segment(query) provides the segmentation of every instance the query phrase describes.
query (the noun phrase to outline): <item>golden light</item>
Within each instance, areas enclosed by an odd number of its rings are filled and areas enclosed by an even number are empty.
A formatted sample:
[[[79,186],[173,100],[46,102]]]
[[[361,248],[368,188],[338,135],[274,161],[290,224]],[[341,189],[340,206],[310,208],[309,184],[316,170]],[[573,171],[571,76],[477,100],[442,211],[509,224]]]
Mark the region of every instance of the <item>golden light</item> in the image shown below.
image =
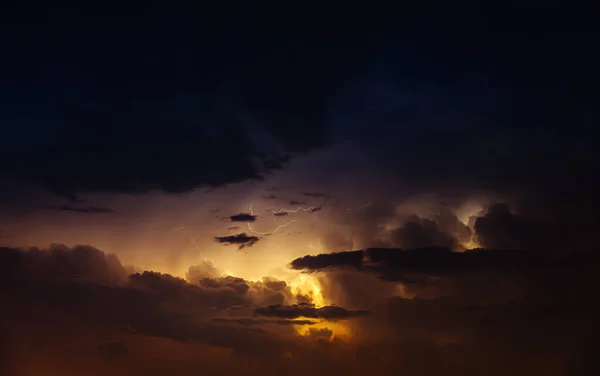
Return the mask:
[[[298,294],[310,296],[313,305],[314,304],[317,308],[332,304],[326,300],[322,293],[322,289],[318,279],[312,275],[301,273],[288,282],[288,284],[294,296]],[[310,329],[328,329],[334,333],[328,340],[332,341],[336,338],[342,338],[347,341],[351,335],[350,328],[341,322],[335,322],[321,321],[311,326],[300,325],[294,326],[295,330],[302,336],[310,336]],[[298,318],[303,319],[311,320],[311,318]]]
[[[288,283],[293,294],[296,295],[306,295],[310,297],[313,304],[317,307],[322,307],[327,305],[321,291],[321,287],[318,280],[314,276],[301,273],[293,279]]]
[[[350,328],[341,322],[321,321],[317,323],[309,326],[302,326],[298,325],[294,326],[296,330],[300,335],[305,336],[310,336],[310,329],[327,329],[331,330],[334,334],[327,340],[332,341],[336,338],[340,338],[345,341],[349,341],[351,337],[351,332]],[[299,318],[304,319],[310,320],[310,318]]]

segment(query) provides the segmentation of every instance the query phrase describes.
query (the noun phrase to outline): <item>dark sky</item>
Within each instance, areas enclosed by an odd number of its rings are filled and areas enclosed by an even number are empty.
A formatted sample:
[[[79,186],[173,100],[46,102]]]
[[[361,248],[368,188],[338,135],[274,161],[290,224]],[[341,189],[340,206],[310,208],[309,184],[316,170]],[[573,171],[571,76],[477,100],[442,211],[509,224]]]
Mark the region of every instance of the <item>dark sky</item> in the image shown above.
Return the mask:
[[[200,367],[216,374],[239,372],[245,367],[257,372],[362,373],[376,357],[376,374],[521,374],[590,375],[592,343],[596,342],[598,295],[592,265],[597,264],[598,160],[597,151],[599,38],[594,12],[549,2],[504,3],[496,6],[464,2],[422,8],[314,7],[286,4],[279,7],[207,7],[186,2],[148,2],[142,5],[94,3],[74,5],[16,3],[0,11],[0,198],[1,294],[15,307],[2,316],[10,375],[44,370],[76,375],[89,365],[101,373],[189,372]],[[26,326],[28,309],[49,318],[34,328]],[[68,343],[79,343],[76,353]]]

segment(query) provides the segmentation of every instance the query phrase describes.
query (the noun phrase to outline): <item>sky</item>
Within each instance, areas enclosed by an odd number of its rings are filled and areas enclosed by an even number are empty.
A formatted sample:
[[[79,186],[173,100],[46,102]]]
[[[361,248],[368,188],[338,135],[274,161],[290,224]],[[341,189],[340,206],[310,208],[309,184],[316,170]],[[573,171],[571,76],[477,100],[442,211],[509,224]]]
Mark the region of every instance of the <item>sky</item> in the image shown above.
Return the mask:
[[[2,14],[0,76],[0,295],[4,301],[0,323],[0,366],[5,375],[278,374],[485,375],[591,375],[597,373],[598,299],[595,266],[599,261],[596,217],[600,208],[597,139],[598,32],[591,12],[576,11],[553,2],[506,4],[498,8],[460,2],[416,11],[374,9],[210,8],[176,1],[171,5],[148,2],[142,7],[88,3],[68,7],[50,3],[34,11],[26,4],[11,6]]]

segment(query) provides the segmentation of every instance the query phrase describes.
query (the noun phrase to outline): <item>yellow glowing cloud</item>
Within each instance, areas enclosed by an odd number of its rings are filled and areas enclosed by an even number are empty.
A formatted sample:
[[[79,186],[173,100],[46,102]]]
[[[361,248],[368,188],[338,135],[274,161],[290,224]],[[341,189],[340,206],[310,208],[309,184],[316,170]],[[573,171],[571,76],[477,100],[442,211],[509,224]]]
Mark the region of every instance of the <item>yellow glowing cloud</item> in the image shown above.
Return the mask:
[[[308,295],[311,299],[313,304],[317,307],[321,307],[327,304],[322,294],[320,285],[318,280],[313,276],[304,274],[300,274],[289,282],[290,289],[294,295]]]

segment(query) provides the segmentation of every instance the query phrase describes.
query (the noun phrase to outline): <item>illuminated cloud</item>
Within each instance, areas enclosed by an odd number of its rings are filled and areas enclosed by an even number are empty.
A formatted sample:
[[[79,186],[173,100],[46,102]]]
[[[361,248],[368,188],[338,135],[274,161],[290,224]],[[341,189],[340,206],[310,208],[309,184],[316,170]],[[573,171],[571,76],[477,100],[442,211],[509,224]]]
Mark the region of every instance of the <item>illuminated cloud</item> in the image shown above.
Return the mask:
[[[214,238],[216,242],[225,244],[226,245],[237,245],[240,250],[245,248],[250,247],[255,244],[261,239],[259,237],[248,235],[245,233],[241,233],[239,234],[226,236],[216,237]]]

